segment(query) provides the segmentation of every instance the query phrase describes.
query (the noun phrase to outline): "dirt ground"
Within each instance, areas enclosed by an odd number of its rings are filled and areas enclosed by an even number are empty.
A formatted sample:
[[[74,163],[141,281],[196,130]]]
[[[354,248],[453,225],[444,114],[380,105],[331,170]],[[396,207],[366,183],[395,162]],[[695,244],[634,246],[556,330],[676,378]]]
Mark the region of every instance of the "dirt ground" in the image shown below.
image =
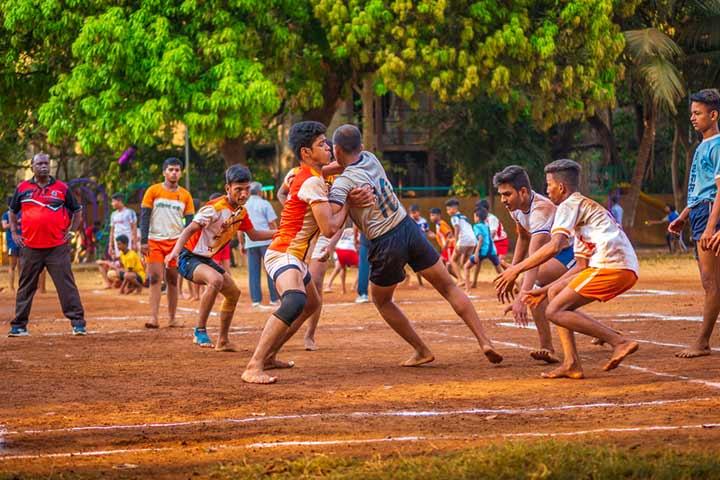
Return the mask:
[[[589,338],[577,337],[588,379],[582,380],[545,380],[539,375],[549,367],[530,358],[527,352],[538,345],[535,330],[515,328],[493,296],[487,266],[472,299],[487,331],[506,360],[500,365],[490,365],[481,354],[468,329],[436,292],[414,285],[399,289],[397,299],[436,354],[435,363],[419,368],[398,367],[412,352],[383,322],[372,304],[355,305],[354,294],[328,293],[317,338],[321,350],[304,352],[301,335],[291,340],[280,358],[296,361],[296,368],[278,372],[279,383],[268,387],[243,384],[239,378],[270,311],[251,309],[243,272],[233,272],[244,291],[234,320],[233,340],[241,349],[236,353],[218,353],[193,346],[190,336],[197,304],[182,300],[180,314],[186,328],[149,331],[142,328],[149,312],[146,293],[124,297],[100,289],[95,273],[78,273],[89,329],[88,337],[71,337],[69,322],[63,318],[54,291],[36,297],[31,318],[29,338],[0,338],[0,473],[48,474],[69,473],[116,477],[174,478],[205,474],[221,462],[285,458],[314,453],[361,455],[447,451],[503,440],[543,438],[575,439],[631,447],[659,446],[712,451],[720,438],[720,369],[716,355],[692,360],[677,360],[672,354],[692,341],[700,325],[702,292],[694,260],[690,258],[650,257],[643,259],[640,281],[632,291],[607,304],[593,305],[585,310],[642,342],[641,349],[616,370],[608,373],[600,370],[610,351],[590,344]],[[0,293],[0,320],[7,329],[15,298],[7,291]]]

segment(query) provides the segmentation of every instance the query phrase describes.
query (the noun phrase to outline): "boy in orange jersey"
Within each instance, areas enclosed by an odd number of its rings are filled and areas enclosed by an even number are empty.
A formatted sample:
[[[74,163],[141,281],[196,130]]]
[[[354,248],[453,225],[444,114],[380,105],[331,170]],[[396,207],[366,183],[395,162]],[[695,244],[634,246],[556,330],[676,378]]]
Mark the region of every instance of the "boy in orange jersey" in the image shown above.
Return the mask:
[[[584,377],[574,338],[574,331],[597,338],[613,347],[613,354],[603,368],[606,372],[618,367],[625,357],[638,350],[638,343],[628,339],[578,309],[595,301],[606,302],[628,290],[636,283],[639,269],[638,260],[632,245],[620,226],[603,206],[579,193],[578,189],[581,166],[572,160],[564,159],[550,163],[545,167],[548,197],[557,207],[549,241],[521,262],[511,266],[495,279],[495,287],[501,299],[506,300],[511,297],[515,280],[521,273],[532,269],[552,259],[565,248],[569,247],[569,239],[574,236],[574,253],[577,258],[588,260],[588,267],[576,274],[571,270],[554,282],[542,289],[521,292],[528,304],[535,305],[549,292],[550,300],[546,310],[546,318],[556,324],[564,352],[563,362],[560,367],[542,375],[546,378],[568,378],[579,379]]]
[[[167,296],[170,327],[181,326],[175,322],[178,297],[177,265],[175,261],[165,262],[165,258],[173,248],[185,225],[191,221],[196,210],[190,193],[178,184],[182,173],[182,163],[178,158],[170,157],[163,162],[164,182],[153,185],[147,189],[142,200],[140,225],[141,237],[141,251],[145,257],[149,282],[151,314],[152,320],[145,324],[146,328],[159,328],[158,316],[161,294],[161,284],[164,278],[167,285]]]
[[[222,250],[239,231],[244,231],[252,240],[264,240],[272,238],[275,231],[270,230],[264,231],[255,230],[246,211],[243,206],[249,197],[251,174],[247,168],[239,165],[232,165],[225,173],[226,187],[226,195],[210,201],[199,210],[191,222],[182,232],[172,251],[165,258],[166,266],[177,259],[180,274],[188,280],[207,287],[201,298],[198,321],[193,337],[193,342],[201,347],[213,347],[206,328],[208,318],[218,293],[222,294],[224,298],[220,315],[220,331],[216,347],[217,351],[235,351],[228,338],[230,326],[240,293],[230,274],[217,264],[212,258],[217,252]]]
[[[264,328],[253,356],[242,376],[242,380],[249,383],[267,384],[276,382],[277,378],[269,375],[266,370],[277,368],[290,368],[294,364],[280,362],[275,357],[280,348],[315,311],[320,305],[320,297],[311,279],[306,262],[310,260],[310,247],[314,238],[320,233],[330,238],[345,222],[350,204],[361,204],[373,201],[372,193],[367,190],[357,189],[350,196],[348,203],[342,206],[329,204],[328,188],[321,171],[331,160],[330,149],[326,139],[326,127],[319,122],[303,121],[292,126],[289,136],[290,147],[301,164],[290,185],[288,197],[281,215],[280,225],[264,258],[265,268],[274,281],[281,298],[281,305],[269,318]]]

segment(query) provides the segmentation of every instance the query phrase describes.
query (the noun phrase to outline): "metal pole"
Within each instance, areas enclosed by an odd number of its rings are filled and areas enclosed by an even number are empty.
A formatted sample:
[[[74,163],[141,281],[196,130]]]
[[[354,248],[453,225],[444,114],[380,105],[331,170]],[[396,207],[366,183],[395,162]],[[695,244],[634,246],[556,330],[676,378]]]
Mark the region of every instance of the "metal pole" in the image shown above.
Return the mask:
[[[190,154],[189,150],[190,146],[189,139],[189,129],[186,124],[185,133],[185,179],[186,189],[190,192]]]

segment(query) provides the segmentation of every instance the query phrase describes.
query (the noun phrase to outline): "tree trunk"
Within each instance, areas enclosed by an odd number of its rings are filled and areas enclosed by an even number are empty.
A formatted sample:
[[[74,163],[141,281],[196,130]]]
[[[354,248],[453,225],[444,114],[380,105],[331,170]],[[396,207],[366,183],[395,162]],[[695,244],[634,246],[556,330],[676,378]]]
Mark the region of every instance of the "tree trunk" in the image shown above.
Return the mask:
[[[655,139],[657,110],[652,104],[648,104],[644,110],[644,115],[641,141],[629,192],[627,196],[625,212],[624,213],[624,226],[630,228],[634,226],[635,217],[643,182],[652,151]]]
[[[235,138],[233,139],[224,139],[220,148],[226,167],[236,164],[247,165],[247,155],[246,146],[243,138]]]
[[[681,146],[680,137],[681,135],[679,125],[675,122],[673,139],[671,153],[671,179],[673,191],[673,200],[676,208],[680,208],[680,205],[684,204],[683,197],[683,188],[680,183],[679,176],[679,170],[680,150]]]
[[[362,107],[362,125],[364,150],[376,152],[377,148],[376,129],[375,120],[374,103],[375,97],[373,89],[373,76],[368,74],[363,78],[361,95]]]
[[[597,136],[598,141],[603,145],[603,166],[616,165],[618,162],[618,153],[613,131],[610,124],[598,115],[594,115],[588,118],[588,122],[593,128]],[[610,118],[608,114],[608,122]]]
[[[317,121],[329,126],[335,113],[342,102],[341,97],[343,88],[345,84],[345,79],[338,74],[336,69],[324,66],[325,74],[325,80],[322,93],[323,97],[323,105],[319,107],[304,112],[302,116],[303,120],[310,120]]]

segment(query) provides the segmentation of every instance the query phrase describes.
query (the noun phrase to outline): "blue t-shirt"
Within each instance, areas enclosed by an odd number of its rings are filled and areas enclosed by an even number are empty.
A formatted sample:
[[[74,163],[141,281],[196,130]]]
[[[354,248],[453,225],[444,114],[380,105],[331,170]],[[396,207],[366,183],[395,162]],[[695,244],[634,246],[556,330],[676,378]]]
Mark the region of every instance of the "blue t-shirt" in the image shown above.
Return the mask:
[[[9,225],[5,232],[6,245],[8,249],[16,249],[18,248],[12,237],[11,230]],[[6,211],[2,216],[2,221],[9,223],[9,211]],[[20,234],[21,232],[21,226],[20,221],[21,223],[20,213],[17,216],[17,223],[18,229],[17,233]]]
[[[702,141],[695,151],[689,176],[687,206],[691,208],[705,201],[714,201],[717,191],[715,180],[720,177],[720,133]]]
[[[479,241],[481,235],[482,237],[482,243],[479,250],[479,254],[481,257],[485,257],[491,254],[496,254],[495,246],[491,236],[490,229],[487,223],[482,222],[473,225],[473,230],[475,237]]]

